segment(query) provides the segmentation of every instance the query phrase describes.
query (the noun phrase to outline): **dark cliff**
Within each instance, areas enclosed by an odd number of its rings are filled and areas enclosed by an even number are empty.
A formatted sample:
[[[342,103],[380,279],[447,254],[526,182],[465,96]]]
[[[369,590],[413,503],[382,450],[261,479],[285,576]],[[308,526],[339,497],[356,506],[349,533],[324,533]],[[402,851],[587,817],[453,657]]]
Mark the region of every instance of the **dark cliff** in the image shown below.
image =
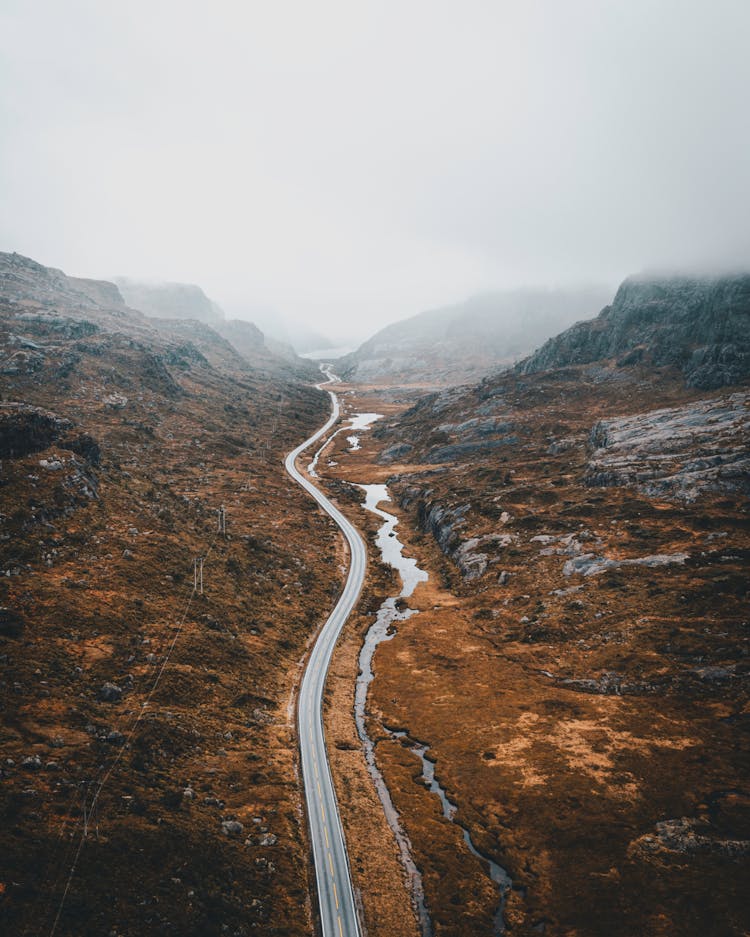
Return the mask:
[[[750,274],[709,278],[683,277],[655,278],[628,278],[620,287],[611,306],[605,307],[596,319],[578,323],[545,344],[515,368],[519,373],[526,374],[614,358],[620,366],[642,361],[658,366],[674,366],[682,371],[688,386],[710,389],[744,382],[750,374]]]

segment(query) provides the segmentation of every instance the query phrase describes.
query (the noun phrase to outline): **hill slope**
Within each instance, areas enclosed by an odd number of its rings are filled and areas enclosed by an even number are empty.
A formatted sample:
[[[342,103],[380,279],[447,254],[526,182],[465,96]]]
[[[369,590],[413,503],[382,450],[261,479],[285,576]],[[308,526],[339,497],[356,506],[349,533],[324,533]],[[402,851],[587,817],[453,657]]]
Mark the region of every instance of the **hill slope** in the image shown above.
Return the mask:
[[[334,537],[301,491],[289,490],[281,470],[283,454],[326,418],[329,401],[296,377],[292,367],[265,354],[256,368],[203,322],[150,319],[127,307],[114,284],[71,278],[19,255],[1,254],[0,261],[0,648],[3,727],[0,804],[4,835],[0,866],[0,932],[48,932],[59,909],[58,935],[111,934],[239,935],[283,920],[284,934],[309,934],[308,861],[288,702],[310,632],[339,585]],[[203,592],[193,590],[195,557],[203,557]],[[227,537],[217,536],[217,510],[226,507]],[[100,783],[101,789],[86,837],[85,821]],[[71,887],[62,905],[63,887],[72,869]]]
[[[741,349],[748,338],[744,278],[683,284],[625,284],[611,310],[557,338],[520,368],[490,376],[473,386],[442,389],[378,425],[353,450],[343,434],[333,441],[321,471],[342,481],[386,482],[411,553],[431,579],[407,601],[418,613],[402,619],[377,650],[367,711],[378,764],[412,848],[436,933],[489,933],[488,921],[497,909],[498,890],[481,893],[488,879],[441,810],[418,753],[429,752],[430,772],[454,805],[456,821],[514,880],[502,912],[510,933],[520,936],[573,934],[586,937],[676,934],[744,937],[750,926],[744,887],[750,861],[748,590],[750,579],[750,392],[747,369],[692,371],[693,356],[721,364],[720,349]],[[394,413],[384,389],[355,388],[361,409]]]

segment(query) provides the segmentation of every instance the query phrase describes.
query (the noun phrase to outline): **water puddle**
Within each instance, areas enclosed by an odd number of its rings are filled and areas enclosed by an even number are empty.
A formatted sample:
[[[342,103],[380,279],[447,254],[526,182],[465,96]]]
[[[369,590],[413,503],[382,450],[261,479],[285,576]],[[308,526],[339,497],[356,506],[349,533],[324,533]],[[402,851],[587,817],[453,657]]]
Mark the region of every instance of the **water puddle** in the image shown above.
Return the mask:
[[[368,430],[372,424],[382,417],[382,414],[367,412],[369,413],[359,413],[349,418],[351,425],[345,428],[349,430]]]
[[[368,430],[374,422],[381,418],[382,414],[367,412],[365,413],[358,413],[346,418],[346,425],[339,428],[325,440],[315,453],[307,468],[308,474],[314,478],[318,478],[317,467],[319,459],[324,451],[338,434],[343,432],[362,431]],[[352,451],[359,449],[359,436],[349,436],[347,440]],[[329,465],[336,465],[337,463],[329,461]]]
[[[429,580],[428,573],[418,568],[416,559],[403,557],[403,545],[395,534],[395,529],[398,523],[397,517],[377,507],[379,503],[391,500],[387,486],[383,484],[359,485],[365,491],[364,508],[384,520],[376,535],[375,543],[380,551],[383,562],[399,572],[402,582],[402,588],[398,598],[406,598],[412,595],[418,583]]]

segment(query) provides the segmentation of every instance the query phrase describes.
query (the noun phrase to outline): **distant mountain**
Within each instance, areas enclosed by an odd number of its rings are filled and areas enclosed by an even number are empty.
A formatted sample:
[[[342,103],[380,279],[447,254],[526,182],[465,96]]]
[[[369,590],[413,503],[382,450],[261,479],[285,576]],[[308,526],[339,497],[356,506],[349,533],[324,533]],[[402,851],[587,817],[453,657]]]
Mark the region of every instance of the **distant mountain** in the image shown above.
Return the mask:
[[[674,366],[682,371],[689,386],[704,389],[712,389],[737,383],[750,377],[750,273],[710,278],[679,276],[632,277],[625,280],[618,290],[613,303],[592,320],[578,323],[554,338],[516,367],[519,373],[526,374],[612,359],[623,366],[641,361],[656,366]]]
[[[194,319],[213,325],[224,320],[224,313],[218,305],[208,298],[201,288],[195,284],[175,283],[150,283],[119,277],[115,281],[126,303],[130,306],[141,311],[148,316],[159,318]]]
[[[536,347],[547,338],[576,321],[594,315],[609,299],[611,294],[602,287],[572,290],[536,290],[528,289],[480,294],[462,303],[422,313],[384,328],[354,352],[339,361],[339,373],[347,379],[362,382],[395,381],[405,383],[454,384],[476,379],[502,366],[509,366]]]
[[[294,363],[298,367],[305,371],[310,377],[318,376],[313,364],[300,358],[293,347],[289,344],[278,340],[261,331],[256,324],[242,319],[229,319],[215,325],[214,329],[236,349],[240,354],[250,359],[261,351],[272,354],[285,361]]]
[[[262,332],[249,322],[217,320],[212,325],[187,313],[206,306],[199,298],[214,306],[199,287],[192,287],[183,294],[198,299],[192,307],[184,306],[185,317],[145,315],[143,310],[128,306],[118,286],[112,282],[72,277],[55,268],[47,267],[19,254],[0,253],[0,299],[13,303],[26,317],[54,318],[63,312],[66,323],[77,321],[82,335],[101,328],[123,334],[152,345],[177,342],[192,355],[198,355],[216,367],[234,372],[241,372],[251,368],[262,378],[312,381],[319,375],[314,363],[298,357],[291,349],[274,342],[266,343]],[[38,356],[33,349],[18,350],[13,360]],[[175,356],[171,350],[165,360]]]
[[[277,350],[286,347],[287,353],[292,350],[300,355],[321,349],[333,348],[334,344],[329,337],[322,334],[305,323],[290,319],[278,310],[261,304],[235,302],[224,307],[228,319],[253,322],[263,333],[267,341],[275,344]]]
[[[173,283],[146,283],[126,278],[116,278],[117,287],[112,284],[106,284],[117,290],[126,303],[146,315],[163,331],[191,340],[214,361],[231,359],[232,354],[237,353],[246,361],[259,368],[275,367],[281,362],[293,365],[298,377],[312,379],[318,375],[314,366],[300,359],[291,346],[273,338],[269,338],[252,322],[241,319],[227,319],[221,307],[207,296],[199,286],[193,284]],[[230,351],[224,346],[227,342],[232,346]],[[210,328],[202,328],[199,323]]]
[[[312,329],[306,327],[297,323],[292,323],[287,326],[288,340],[298,354],[304,354],[309,352],[327,349],[335,347],[333,341],[326,336]]]

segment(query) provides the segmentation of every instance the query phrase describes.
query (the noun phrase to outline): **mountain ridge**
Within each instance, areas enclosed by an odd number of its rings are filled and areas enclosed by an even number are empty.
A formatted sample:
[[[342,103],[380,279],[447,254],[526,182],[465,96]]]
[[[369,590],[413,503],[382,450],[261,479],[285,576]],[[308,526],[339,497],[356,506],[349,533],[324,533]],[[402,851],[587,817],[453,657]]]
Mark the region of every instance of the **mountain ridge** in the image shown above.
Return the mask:
[[[688,385],[707,390],[738,383],[750,374],[750,272],[706,277],[683,275],[642,275],[627,278],[620,286],[611,305],[605,307],[595,319],[577,323],[553,338],[515,367],[518,373],[525,374],[616,358],[624,365],[646,358],[655,366],[673,366],[681,370]]]

